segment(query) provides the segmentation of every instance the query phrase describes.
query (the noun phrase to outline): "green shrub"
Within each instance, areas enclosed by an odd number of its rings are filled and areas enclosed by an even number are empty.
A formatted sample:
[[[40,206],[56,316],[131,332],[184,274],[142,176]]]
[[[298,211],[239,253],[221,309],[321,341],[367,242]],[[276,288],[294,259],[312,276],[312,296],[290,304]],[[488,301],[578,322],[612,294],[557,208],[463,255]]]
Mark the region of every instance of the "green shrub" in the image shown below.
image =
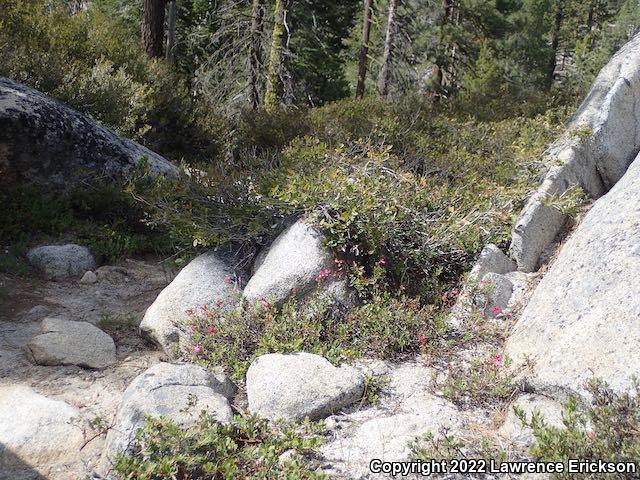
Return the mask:
[[[640,478],[640,466],[637,461],[640,457],[640,400],[637,383],[630,392],[617,393],[602,381],[593,381],[588,384],[587,389],[591,396],[591,403],[583,409],[575,399],[566,404],[563,414],[564,427],[560,428],[547,425],[536,415],[532,418],[527,420],[520,411],[520,418],[533,429],[536,442],[531,451],[534,458],[541,461],[562,462],[566,464],[569,459],[577,459],[610,462],[633,462],[639,472],[634,474],[607,474],[577,475],[568,473],[554,474],[551,478],[562,479],[578,478],[605,479]]]
[[[4,207],[0,212],[0,241],[2,245],[9,245],[8,256],[4,261],[7,270],[20,271],[19,262],[10,269],[9,259],[20,257],[29,245],[49,241],[58,242],[62,239],[79,243],[88,246],[94,254],[108,261],[115,261],[121,257],[139,253],[168,251],[173,248],[165,232],[160,229],[151,229],[142,222],[144,215],[133,198],[125,193],[116,185],[98,185],[93,187],[75,188],[63,193],[48,192],[36,187],[20,186],[6,186],[0,190],[0,203]]]
[[[186,312],[192,334],[193,360],[212,366],[226,366],[235,379],[242,379],[251,361],[259,355],[276,352],[285,353],[304,351],[319,354],[337,363],[364,355],[382,358],[392,358],[404,353],[417,352],[439,336],[446,329],[430,307],[421,307],[417,301],[384,293],[373,297],[366,303],[347,312],[319,290],[303,303],[292,299],[279,308],[274,307],[266,300],[250,305],[230,309],[220,303],[211,308],[205,306]]]
[[[235,416],[232,425],[221,425],[203,412],[199,422],[192,427],[182,428],[165,418],[147,418],[146,425],[137,432],[133,455],[121,456],[116,460],[114,470],[119,478],[131,480],[158,480],[171,478],[209,480],[244,480],[283,479],[318,480],[326,478],[321,472],[315,470],[302,456],[318,446],[322,439],[318,434],[319,426],[312,424],[270,426],[268,422],[254,417]],[[287,451],[292,451],[292,455],[288,461],[280,461],[279,457]]]

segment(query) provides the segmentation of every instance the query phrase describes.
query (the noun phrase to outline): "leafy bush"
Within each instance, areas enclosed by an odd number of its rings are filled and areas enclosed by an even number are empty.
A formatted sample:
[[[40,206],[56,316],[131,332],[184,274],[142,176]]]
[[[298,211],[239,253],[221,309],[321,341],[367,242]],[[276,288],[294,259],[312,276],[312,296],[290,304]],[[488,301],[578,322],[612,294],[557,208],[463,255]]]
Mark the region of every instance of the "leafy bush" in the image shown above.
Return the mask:
[[[322,355],[337,363],[365,355],[383,358],[390,358],[403,353],[416,352],[438,337],[446,329],[432,307],[421,307],[417,301],[402,297],[394,297],[387,293],[380,293],[364,304],[356,307],[347,312],[335,304],[333,300],[319,290],[305,302],[291,300],[279,308],[275,308],[265,299],[256,304],[230,309],[220,303],[213,308],[203,307],[187,312],[194,346],[193,355],[195,360],[211,366],[226,365],[235,378],[242,379],[251,361],[259,355],[275,352],[286,353],[305,351]]]
[[[317,433],[319,428],[313,424],[270,426],[268,422],[254,417],[235,416],[232,425],[220,425],[211,417],[203,413],[198,424],[188,428],[182,428],[165,418],[147,418],[146,425],[137,432],[134,453],[128,456],[120,456],[115,463],[114,470],[119,478],[131,480],[155,480],[177,478],[206,480],[265,479],[283,479],[319,480],[326,478],[322,473],[314,470],[302,456],[320,444],[322,439]],[[279,457],[287,451],[293,451],[288,461],[281,461]]]
[[[6,186],[0,190],[0,203],[4,207],[0,212],[0,224],[4,225],[0,232],[0,241],[4,245],[10,245],[10,256],[20,256],[29,245],[35,242],[52,241],[59,242],[61,237],[68,241],[73,241],[88,246],[92,252],[108,261],[115,261],[122,256],[150,252],[167,251],[172,247],[166,234],[161,229],[151,230],[142,222],[143,214],[134,199],[123,193],[122,189],[116,185],[97,185],[91,188],[72,189],[65,193],[46,192],[36,187],[16,186]]]
[[[577,459],[610,462],[632,462],[637,466],[640,455],[640,400],[637,383],[630,392],[618,393],[601,381],[591,381],[586,388],[592,397],[590,404],[585,408],[580,408],[575,398],[566,404],[563,414],[564,428],[548,426],[537,416],[527,420],[520,411],[520,418],[533,429],[536,442],[532,449],[532,456],[541,461],[566,462],[570,459]],[[562,479],[577,478],[607,479],[628,478],[640,478],[640,474],[596,474],[581,477],[568,473],[552,474],[552,478]]]

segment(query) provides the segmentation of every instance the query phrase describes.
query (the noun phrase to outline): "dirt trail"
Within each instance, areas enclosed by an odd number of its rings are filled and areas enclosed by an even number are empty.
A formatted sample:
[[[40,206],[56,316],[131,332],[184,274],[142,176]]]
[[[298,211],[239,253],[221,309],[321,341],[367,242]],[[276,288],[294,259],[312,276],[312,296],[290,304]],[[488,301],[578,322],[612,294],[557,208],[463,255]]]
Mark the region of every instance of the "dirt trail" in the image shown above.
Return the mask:
[[[136,375],[162,359],[163,355],[158,349],[138,336],[137,327],[146,309],[165,285],[173,278],[174,272],[167,271],[154,259],[122,261],[116,268],[101,267],[98,283],[83,286],[78,279],[62,281],[48,281],[35,274],[27,277],[0,275],[0,386],[20,384],[28,385],[37,392],[53,399],[62,400],[79,409],[85,421],[100,419],[108,425],[112,422],[123,391]],[[87,321],[99,326],[113,337],[117,348],[117,364],[103,370],[89,370],[74,366],[36,366],[28,359],[25,346],[31,337],[39,333],[40,321],[47,316],[55,316],[76,321]],[[93,438],[99,431],[88,427],[85,432],[85,440],[90,440],[81,453],[82,467],[76,465],[63,472],[51,472],[51,478],[84,478],[95,466],[101,451],[104,435]]]

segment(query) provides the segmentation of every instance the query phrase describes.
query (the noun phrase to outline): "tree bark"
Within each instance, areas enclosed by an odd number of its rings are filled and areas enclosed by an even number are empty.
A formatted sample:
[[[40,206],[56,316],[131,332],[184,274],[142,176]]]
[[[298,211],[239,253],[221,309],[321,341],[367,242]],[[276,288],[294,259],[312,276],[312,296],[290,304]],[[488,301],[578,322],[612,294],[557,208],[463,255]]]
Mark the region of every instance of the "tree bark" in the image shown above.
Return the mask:
[[[267,85],[264,102],[265,106],[265,110],[272,112],[276,110],[283,97],[284,91],[284,84],[283,80],[284,70],[284,53],[285,49],[288,45],[289,35],[289,31],[287,23],[287,16],[291,6],[292,0],[275,0],[274,17],[274,26],[272,36],[272,42],[269,57],[269,65],[268,70]]]
[[[263,30],[264,8],[264,0],[253,0],[251,35],[250,67],[249,76],[249,80],[251,92],[251,105],[254,110],[258,108],[260,104],[260,77],[261,55],[261,43]]]
[[[372,19],[373,0],[364,0],[364,15],[363,24],[362,41],[359,56],[359,67],[355,98],[362,98],[364,94],[367,69],[368,52],[369,48],[370,31]]]
[[[564,15],[563,4],[563,0],[556,0],[556,8],[554,22],[551,39],[551,50],[549,60],[547,83],[548,90],[552,87],[554,79],[554,74],[556,67],[556,60],[558,52],[560,32]]]
[[[175,30],[176,8],[176,0],[173,0],[168,2],[167,35],[166,58],[168,63],[173,63],[174,57],[173,50],[175,43]]]
[[[396,13],[399,0],[390,0],[389,3],[388,17],[382,64],[378,80],[378,91],[381,97],[385,97],[388,95],[392,66],[392,58],[394,47],[395,37],[397,26],[396,17]]]
[[[142,37],[144,46],[146,53],[149,58],[159,58],[163,57],[163,50],[165,6],[165,0],[144,0],[144,4],[142,26]]]

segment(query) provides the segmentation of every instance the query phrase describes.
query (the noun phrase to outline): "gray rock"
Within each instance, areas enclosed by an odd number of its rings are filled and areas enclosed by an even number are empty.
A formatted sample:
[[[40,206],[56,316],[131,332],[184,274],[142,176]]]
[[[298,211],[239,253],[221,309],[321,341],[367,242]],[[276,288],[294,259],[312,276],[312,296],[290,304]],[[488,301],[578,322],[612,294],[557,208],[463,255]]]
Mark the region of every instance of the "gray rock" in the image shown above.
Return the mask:
[[[125,268],[117,266],[106,265],[98,268],[95,272],[97,277],[99,281],[105,281],[114,284],[120,284],[129,281],[129,273]]]
[[[391,410],[377,408],[362,410],[350,415],[341,422],[331,438],[319,450],[326,461],[332,465],[331,473],[340,478],[362,479],[369,478],[392,478],[378,475],[372,475],[369,468],[370,459],[380,459],[384,461],[407,461],[411,459],[410,443],[429,432],[438,437],[444,428],[452,434],[461,424],[461,416],[456,407],[444,399],[432,395],[424,394],[418,397],[412,397],[411,402],[405,402]]]
[[[524,375],[534,388],[553,394],[568,390],[583,393],[583,383],[593,376],[609,382],[617,391],[631,386],[630,376],[640,376],[640,322],[640,296],[637,289],[637,280],[640,276],[640,250],[637,239],[640,222],[640,161],[635,161],[625,175],[608,194],[596,201],[581,223],[562,248],[555,262],[535,290],[529,303],[511,333],[506,345],[506,352],[514,361],[515,365],[524,364],[529,365]]]
[[[176,174],[178,169],[161,156],[134,142],[123,138],[92,120],[58,101],[35,90],[6,78],[0,78],[0,162],[5,168],[3,175],[9,178],[40,183],[49,187],[65,187],[96,176],[114,178],[119,178],[138,164],[143,157],[147,159],[152,171],[159,174]]]
[[[36,247],[27,252],[27,259],[31,264],[50,278],[59,279],[78,276],[87,271],[95,268],[96,264],[94,257],[86,247],[73,244],[67,244],[65,245],[53,245]]]
[[[515,412],[515,408],[521,409],[525,416],[527,422],[531,421],[533,415],[537,414],[546,425],[558,428],[563,428],[562,413],[563,409],[561,404],[549,398],[543,396],[532,394],[525,394],[520,396],[510,404],[508,410],[506,418],[499,430],[500,434],[512,441],[523,443],[527,445],[532,445],[535,440],[532,429],[525,426]]]
[[[81,284],[85,284],[88,285],[96,283],[98,279],[97,275],[92,271],[87,271],[82,277],[80,281]]]
[[[76,365],[91,368],[103,368],[116,363],[116,348],[112,338],[107,334],[95,326],[89,323],[72,321],[56,318],[46,318],[42,321],[41,328],[42,333],[32,338],[27,344],[27,348],[35,363],[42,365]]]
[[[488,273],[505,274],[516,270],[517,265],[494,244],[487,244],[483,249],[469,275],[470,280],[479,281]]]
[[[196,424],[202,411],[215,416],[220,423],[231,423],[232,413],[228,400],[235,394],[235,387],[223,373],[212,373],[197,365],[160,363],[150,368],[134,379],[124,392],[115,420],[115,427],[109,430],[99,468],[100,473],[107,474],[113,460],[117,454],[131,452],[136,431],[144,425],[146,416],[164,416],[184,427]]]
[[[174,355],[177,349],[189,343],[190,334],[187,328],[187,310],[206,305],[213,309],[218,301],[235,303],[240,297],[240,293],[233,282],[235,275],[230,259],[221,253],[212,251],[201,255],[191,261],[159,295],[153,303],[147,310],[140,325],[141,332],[161,346],[167,354]]]
[[[526,205],[514,229],[510,254],[516,261],[520,270],[530,272],[537,268],[540,255],[556,237],[563,227],[565,219],[560,212],[546,205],[545,201],[550,196],[563,194],[572,186],[579,185],[593,198],[598,198],[610,189],[622,176],[640,149],[640,122],[636,121],[640,113],[640,104],[637,100],[640,93],[640,33],[636,35],[617,52],[600,72],[587,96],[568,126],[568,133],[548,149],[545,160],[551,166],[542,184]]]
[[[49,314],[51,310],[48,306],[44,305],[36,305],[27,311],[21,314],[20,319],[27,322],[40,320]]]
[[[485,314],[491,318],[497,317],[507,309],[513,292],[513,284],[506,276],[495,273],[489,273],[484,276],[482,280],[485,284],[483,288],[487,288],[485,310]]]
[[[10,480],[38,478],[51,478],[50,474],[64,467],[67,463],[77,461],[79,449],[83,443],[83,423],[77,410],[66,403],[42,396],[25,385],[0,386],[0,478]]]
[[[246,380],[249,411],[269,420],[300,420],[306,417],[317,420],[359,400],[364,395],[365,377],[358,369],[349,366],[335,367],[323,357],[305,352],[291,354],[266,354],[255,359],[247,371]]]
[[[286,301],[295,291],[297,296],[302,296],[318,285],[318,275],[322,272],[330,273],[328,277],[321,280],[328,285],[333,278],[335,265],[331,253],[323,246],[324,236],[303,220],[299,220],[280,235],[273,243],[256,272],[250,279],[243,292],[244,297],[251,303],[263,298],[278,305]]]

